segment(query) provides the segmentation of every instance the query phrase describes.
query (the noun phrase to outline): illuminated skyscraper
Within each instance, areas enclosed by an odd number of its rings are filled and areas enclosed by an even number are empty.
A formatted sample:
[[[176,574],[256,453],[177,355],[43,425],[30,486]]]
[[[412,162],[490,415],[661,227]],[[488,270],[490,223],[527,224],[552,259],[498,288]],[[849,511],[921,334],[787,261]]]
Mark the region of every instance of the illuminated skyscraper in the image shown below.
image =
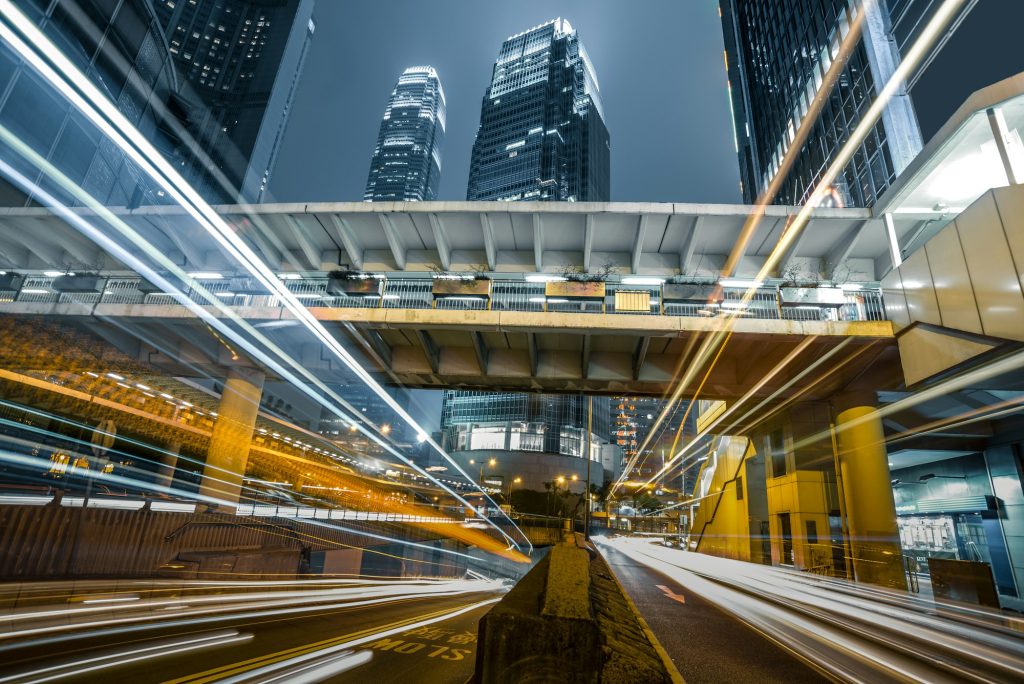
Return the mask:
[[[441,144],[445,133],[446,106],[444,93],[436,70],[429,66],[408,67],[398,80],[386,107],[372,158],[364,197],[365,201],[429,201],[437,198],[441,169]]]
[[[493,69],[492,78],[483,99],[479,128],[473,148],[467,195],[468,200],[606,201],[610,199],[610,146],[596,74],[579,37],[567,20],[557,19],[508,38],[503,44]]]
[[[925,0],[877,0],[866,3],[859,0],[719,0],[743,196],[752,204],[779,172],[784,176],[774,203],[803,204],[893,74],[901,58],[941,3]],[[921,134],[907,87],[903,83],[833,186],[834,203],[849,206],[872,206],[922,148]],[[810,132],[787,170],[783,162],[805,120],[813,115],[812,100],[829,82],[827,75],[834,62],[841,65]],[[836,59],[860,12],[865,12],[860,35],[844,64]],[[975,3],[967,2],[961,12],[961,18]]]
[[[180,78],[191,87],[183,92],[184,106],[194,104],[185,115],[189,131],[210,158],[215,168],[186,168],[186,174],[203,193],[216,200],[262,202],[278,154],[298,84],[315,28],[312,15],[315,0],[183,0],[176,2],[152,2]]]

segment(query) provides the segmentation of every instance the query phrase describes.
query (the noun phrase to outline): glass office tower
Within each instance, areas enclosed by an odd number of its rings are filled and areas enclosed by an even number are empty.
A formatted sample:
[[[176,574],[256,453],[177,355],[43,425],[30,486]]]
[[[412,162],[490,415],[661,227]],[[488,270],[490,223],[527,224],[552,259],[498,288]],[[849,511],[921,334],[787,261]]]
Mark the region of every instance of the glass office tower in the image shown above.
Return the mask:
[[[60,3],[38,3],[25,0],[16,3],[19,9],[81,70],[122,115],[169,158],[175,158],[176,149],[167,103],[176,94],[176,75],[149,0],[126,0],[118,4],[93,0],[66,0]],[[112,145],[102,145],[91,125],[64,101],[56,97],[40,76],[5,43],[0,50],[0,124],[45,158],[59,172],[105,206],[131,206],[160,203],[162,192],[145,177],[134,163]],[[39,191],[52,193],[68,204],[80,204],[20,154],[0,144],[0,159],[9,162],[21,181],[11,184],[0,178],[0,206],[21,206],[33,203],[32,197]]]
[[[431,201],[437,198],[441,169],[441,148],[446,124],[446,106],[444,93],[436,70],[429,66],[408,67],[399,78],[386,107],[372,158],[364,197],[364,201]]]
[[[567,20],[557,19],[508,38],[503,44],[493,68],[492,79],[483,99],[479,128],[473,148],[467,195],[468,200],[545,201],[608,201],[610,197],[610,141],[604,118],[596,74],[579,37]]]
[[[278,154],[297,87],[315,28],[312,17],[315,0],[189,0],[153,3],[180,78],[191,87],[183,94],[189,131],[212,160],[213,169],[195,163],[185,174],[201,192],[216,201],[262,202]]]
[[[905,49],[938,3],[913,0],[878,0],[865,6],[860,0],[719,0],[743,196],[746,201],[753,204],[777,174],[801,124],[858,12],[866,11],[861,36],[835,82],[806,142],[802,145],[774,200],[777,204],[802,204],[900,63],[900,47]],[[832,193],[836,205],[870,207],[922,148],[921,135],[911,101],[904,86],[891,101],[836,183]]]
[[[584,395],[558,395],[511,392],[502,393],[446,390],[442,406],[442,426],[445,448],[451,451],[499,450],[541,452],[582,457],[586,448],[586,431],[588,420],[588,400]],[[595,395],[593,399],[592,444],[609,442],[612,429],[612,399]]]

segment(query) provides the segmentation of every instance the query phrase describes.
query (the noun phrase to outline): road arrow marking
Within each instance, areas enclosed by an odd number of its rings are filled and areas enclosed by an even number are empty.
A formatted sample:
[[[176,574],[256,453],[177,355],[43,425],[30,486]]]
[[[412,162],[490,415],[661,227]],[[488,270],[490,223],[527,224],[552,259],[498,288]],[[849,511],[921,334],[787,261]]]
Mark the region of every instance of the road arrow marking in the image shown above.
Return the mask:
[[[681,594],[677,594],[664,585],[656,585],[657,588],[661,590],[665,594],[668,599],[674,600],[682,604],[685,604],[685,597]]]

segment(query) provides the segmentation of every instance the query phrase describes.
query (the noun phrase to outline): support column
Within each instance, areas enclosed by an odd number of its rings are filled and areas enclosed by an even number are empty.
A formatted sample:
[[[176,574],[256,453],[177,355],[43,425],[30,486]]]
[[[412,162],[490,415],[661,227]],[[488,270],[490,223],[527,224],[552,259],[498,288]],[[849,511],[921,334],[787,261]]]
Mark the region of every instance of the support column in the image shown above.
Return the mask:
[[[161,456],[160,463],[155,484],[170,488],[173,482],[176,466],[180,453],[181,445],[180,441],[174,440],[165,445],[163,454]]]
[[[252,369],[232,368],[226,379],[204,468],[200,488],[200,495],[216,498],[224,505],[234,506],[238,502],[263,388],[265,376],[262,372]]]
[[[854,574],[857,581],[906,591],[906,582],[882,423],[872,406],[855,406],[839,412],[836,420],[840,468]]]

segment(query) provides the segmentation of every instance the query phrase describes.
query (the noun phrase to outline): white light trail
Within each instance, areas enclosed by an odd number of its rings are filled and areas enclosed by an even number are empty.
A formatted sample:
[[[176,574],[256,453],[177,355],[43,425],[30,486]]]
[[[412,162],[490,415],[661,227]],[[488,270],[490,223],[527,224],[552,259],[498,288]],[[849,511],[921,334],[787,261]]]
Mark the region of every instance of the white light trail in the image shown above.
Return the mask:
[[[411,416],[337,341],[262,260],[188,183],[149,141],[145,139],[123,115],[75,65],[9,0],[0,0],[0,13],[32,46],[25,43],[7,26],[0,25],[0,35],[81,113],[160,185],[232,257],[287,308],[316,338],[340,360],[390,408],[415,430],[424,431]],[[496,510],[501,510],[480,484],[476,482],[430,437],[425,441],[468,481],[473,483]],[[475,512],[476,507],[436,480],[404,456],[394,451],[397,456]],[[523,547],[495,523],[482,515],[499,534],[518,548]],[[146,267],[139,271],[145,276],[152,274],[160,282],[154,282],[159,288],[168,282]],[[515,523],[502,511],[504,516],[532,550],[532,545]],[[332,397],[342,406],[349,405],[331,391]],[[209,322],[212,316],[202,316]],[[192,286],[199,288],[193,278]]]

